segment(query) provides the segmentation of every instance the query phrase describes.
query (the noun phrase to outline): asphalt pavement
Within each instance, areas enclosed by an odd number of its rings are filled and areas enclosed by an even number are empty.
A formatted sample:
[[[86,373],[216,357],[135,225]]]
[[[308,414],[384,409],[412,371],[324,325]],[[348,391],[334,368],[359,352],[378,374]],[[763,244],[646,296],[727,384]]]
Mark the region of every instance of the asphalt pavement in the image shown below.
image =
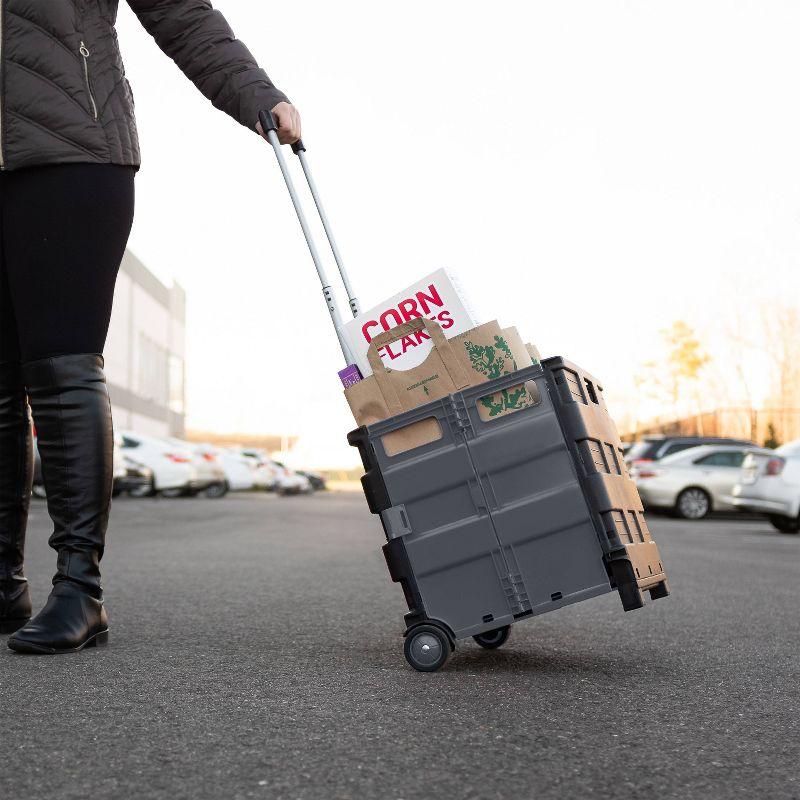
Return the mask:
[[[358,493],[294,498],[239,494],[220,500],[121,500],[114,503],[105,578],[112,629],[111,647],[57,658],[17,656],[0,643],[0,797],[18,800],[49,798],[387,798],[537,798],[800,798],[800,536],[780,535],[764,522],[723,519],[697,523],[650,518],[671,582],[672,595],[626,615],[615,593],[516,624],[504,649],[490,652],[464,641],[443,672],[414,673],[402,657],[403,591],[390,582],[380,549],[383,533]],[[29,537],[29,574],[37,605],[43,604],[54,564],[43,503],[34,504]]]

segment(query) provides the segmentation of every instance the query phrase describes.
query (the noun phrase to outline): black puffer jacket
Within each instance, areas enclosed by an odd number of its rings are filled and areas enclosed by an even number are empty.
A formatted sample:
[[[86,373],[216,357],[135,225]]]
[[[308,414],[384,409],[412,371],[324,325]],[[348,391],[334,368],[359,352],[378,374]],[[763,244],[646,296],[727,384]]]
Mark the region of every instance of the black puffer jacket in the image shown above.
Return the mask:
[[[11,170],[38,164],[82,162],[111,163],[139,166],[140,158],[131,91],[126,79],[114,27],[119,0],[0,0],[0,167]],[[153,38],[213,104],[254,131],[260,109],[271,108],[287,97],[274,87],[243,44],[235,38],[223,16],[206,0],[127,0]]]

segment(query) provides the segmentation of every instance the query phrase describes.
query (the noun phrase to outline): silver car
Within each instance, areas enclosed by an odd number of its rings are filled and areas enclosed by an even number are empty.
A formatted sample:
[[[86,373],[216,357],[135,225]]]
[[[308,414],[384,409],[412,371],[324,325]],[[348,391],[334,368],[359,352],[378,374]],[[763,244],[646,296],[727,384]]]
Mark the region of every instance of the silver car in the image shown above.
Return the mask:
[[[712,510],[727,511],[734,510],[731,498],[733,488],[739,480],[742,464],[747,454],[765,452],[760,448],[749,445],[703,445],[679,452],[655,462],[636,465],[630,469],[645,507],[671,509],[679,516],[685,519],[697,520],[706,517]]]
[[[732,490],[732,502],[735,507],[747,511],[765,514],[776,529],[783,533],[800,533],[800,439],[771,451],[762,451],[749,455],[745,460],[739,480]]]

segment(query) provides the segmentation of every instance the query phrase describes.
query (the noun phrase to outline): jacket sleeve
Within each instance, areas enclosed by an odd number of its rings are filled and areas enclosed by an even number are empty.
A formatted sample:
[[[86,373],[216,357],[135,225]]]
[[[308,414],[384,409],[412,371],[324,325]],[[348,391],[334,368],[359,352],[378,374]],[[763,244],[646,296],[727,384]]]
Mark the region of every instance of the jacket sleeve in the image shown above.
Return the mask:
[[[245,127],[255,130],[259,110],[271,108],[288,98],[273,85],[265,71],[261,69],[245,45],[235,37],[223,15],[212,7],[208,0],[127,0],[130,6],[146,29],[154,38],[161,49],[172,58],[183,72],[216,107],[230,115]]]

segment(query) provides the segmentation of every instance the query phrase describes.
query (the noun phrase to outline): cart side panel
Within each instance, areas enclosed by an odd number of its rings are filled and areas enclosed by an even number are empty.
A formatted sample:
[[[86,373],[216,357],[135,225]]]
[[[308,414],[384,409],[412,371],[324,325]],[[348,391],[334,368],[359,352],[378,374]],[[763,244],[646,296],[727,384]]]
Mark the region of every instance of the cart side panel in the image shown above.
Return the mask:
[[[626,468],[617,429],[607,410],[600,382],[577,366],[561,358],[551,358],[543,362],[553,400],[568,443],[571,447],[583,486],[602,532],[601,539],[610,571],[627,609],[641,606],[641,591],[649,590],[653,598],[664,597],[668,592],[666,576],[657,546],[650,533],[637,489]]]

